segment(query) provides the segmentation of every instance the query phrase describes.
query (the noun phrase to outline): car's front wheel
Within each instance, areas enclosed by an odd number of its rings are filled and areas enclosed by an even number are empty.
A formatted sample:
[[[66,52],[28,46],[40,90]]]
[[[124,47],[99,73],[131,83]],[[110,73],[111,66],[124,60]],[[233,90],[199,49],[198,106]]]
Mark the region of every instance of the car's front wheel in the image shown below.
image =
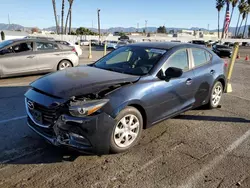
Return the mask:
[[[208,106],[210,109],[217,108],[219,105],[220,104],[223,92],[223,86],[221,82],[217,81],[214,85],[212,89],[212,91],[210,96],[210,100],[209,101]]]
[[[72,67],[72,66],[71,62],[67,61],[68,60],[65,60],[61,61],[58,65],[58,70],[63,70],[67,68]]]
[[[125,109],[120,112],[116,118],[116,123],[113,129],[113,130],[110,142],[110,149],[112,153],[118,153],[123,152],[129,149],[135,145],[138,141],[140,137],[142,131],[143,123],[143,119],[141,114],[136,108],[132,107],[126,107]]]

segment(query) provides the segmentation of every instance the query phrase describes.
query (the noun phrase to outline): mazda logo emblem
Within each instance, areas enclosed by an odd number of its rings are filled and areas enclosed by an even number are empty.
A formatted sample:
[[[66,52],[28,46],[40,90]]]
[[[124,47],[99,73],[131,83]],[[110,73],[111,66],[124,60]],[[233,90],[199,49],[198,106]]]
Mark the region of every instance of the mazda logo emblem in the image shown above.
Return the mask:
[[[34,103],[30,101],[28,101],[27,104],[29,109],[33,110],[34,108]]]

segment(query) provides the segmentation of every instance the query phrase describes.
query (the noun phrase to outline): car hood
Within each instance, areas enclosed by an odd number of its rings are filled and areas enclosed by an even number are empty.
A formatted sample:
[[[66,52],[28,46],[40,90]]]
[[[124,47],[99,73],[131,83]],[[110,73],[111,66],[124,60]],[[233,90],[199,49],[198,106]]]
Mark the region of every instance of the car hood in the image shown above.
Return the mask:
[[[88,66],[80,66],[78,67],[70,68],[50,74],[40,78],[37,80],[31,83],[31,87],[36,89],[40,91],[53,96],[62,98],[67,99],[73,96],[79,96],[88,94],[97,93],[107,88],[117,84],[128,83],[134,82],[138,81],[140,77],[126,74],[119,73],[111,71],[100,69]]]

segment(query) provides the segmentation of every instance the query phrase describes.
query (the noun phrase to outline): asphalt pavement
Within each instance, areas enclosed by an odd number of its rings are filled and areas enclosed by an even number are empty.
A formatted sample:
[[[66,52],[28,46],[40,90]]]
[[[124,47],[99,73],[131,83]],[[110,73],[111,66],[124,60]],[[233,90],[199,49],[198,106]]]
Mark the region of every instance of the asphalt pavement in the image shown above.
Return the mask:
[[[93,155],[85,155],[49,145],[45,141],[30,130],[26,124],[26,117],[24,105],[24,94],[28,87],[29,83],[43,75],[0,79],[0,184],[0,188],[11,187],[91,187],[95,188],[124,187],[169,187],[190,188],[194,187],[201,188],[217,188],[250,187],[250,83],[250,63],[243,60],[238,60],[235,65],[232,82],[233,92],[224,95],[221,108],[210,110],[200,108],[186,112],[181,115],[158,124],[150,129],[144,130],[139,144],[129,151],[121,154],[97,156]],[[89,63],[86,50],[81,58],[81,64]],[[93,61],[101,57],[102,51],[93,52]]]

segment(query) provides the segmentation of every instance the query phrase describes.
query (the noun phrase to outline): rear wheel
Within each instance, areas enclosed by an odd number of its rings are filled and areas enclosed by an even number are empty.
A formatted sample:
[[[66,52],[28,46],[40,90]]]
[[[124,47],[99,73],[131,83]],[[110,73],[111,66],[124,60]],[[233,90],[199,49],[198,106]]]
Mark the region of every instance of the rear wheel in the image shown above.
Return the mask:
[[[223,92],[223,86],[221,82],[217,81],[214,85],[212,89],[212,91],[210,95],[210,99],[208,105],[208,106],[210,109],[217,108],[219,105],[220,104]]]
[[[139,141],[142,130],[143,124],[143,120],[142,116],[138,110],[136,108],[132,107],[127,107],[123,110],[122,110],[116,118],[116,124],[113,129],[112,136],[111,135],[110,149],[112,153],[118,153],[126,151],[131,148]]]
[[[71,62],[67,61],[68,60],[65,60],[61,61],[58,65],[58,70],[63,70],[67,68],[72,67],[72,66]]]

